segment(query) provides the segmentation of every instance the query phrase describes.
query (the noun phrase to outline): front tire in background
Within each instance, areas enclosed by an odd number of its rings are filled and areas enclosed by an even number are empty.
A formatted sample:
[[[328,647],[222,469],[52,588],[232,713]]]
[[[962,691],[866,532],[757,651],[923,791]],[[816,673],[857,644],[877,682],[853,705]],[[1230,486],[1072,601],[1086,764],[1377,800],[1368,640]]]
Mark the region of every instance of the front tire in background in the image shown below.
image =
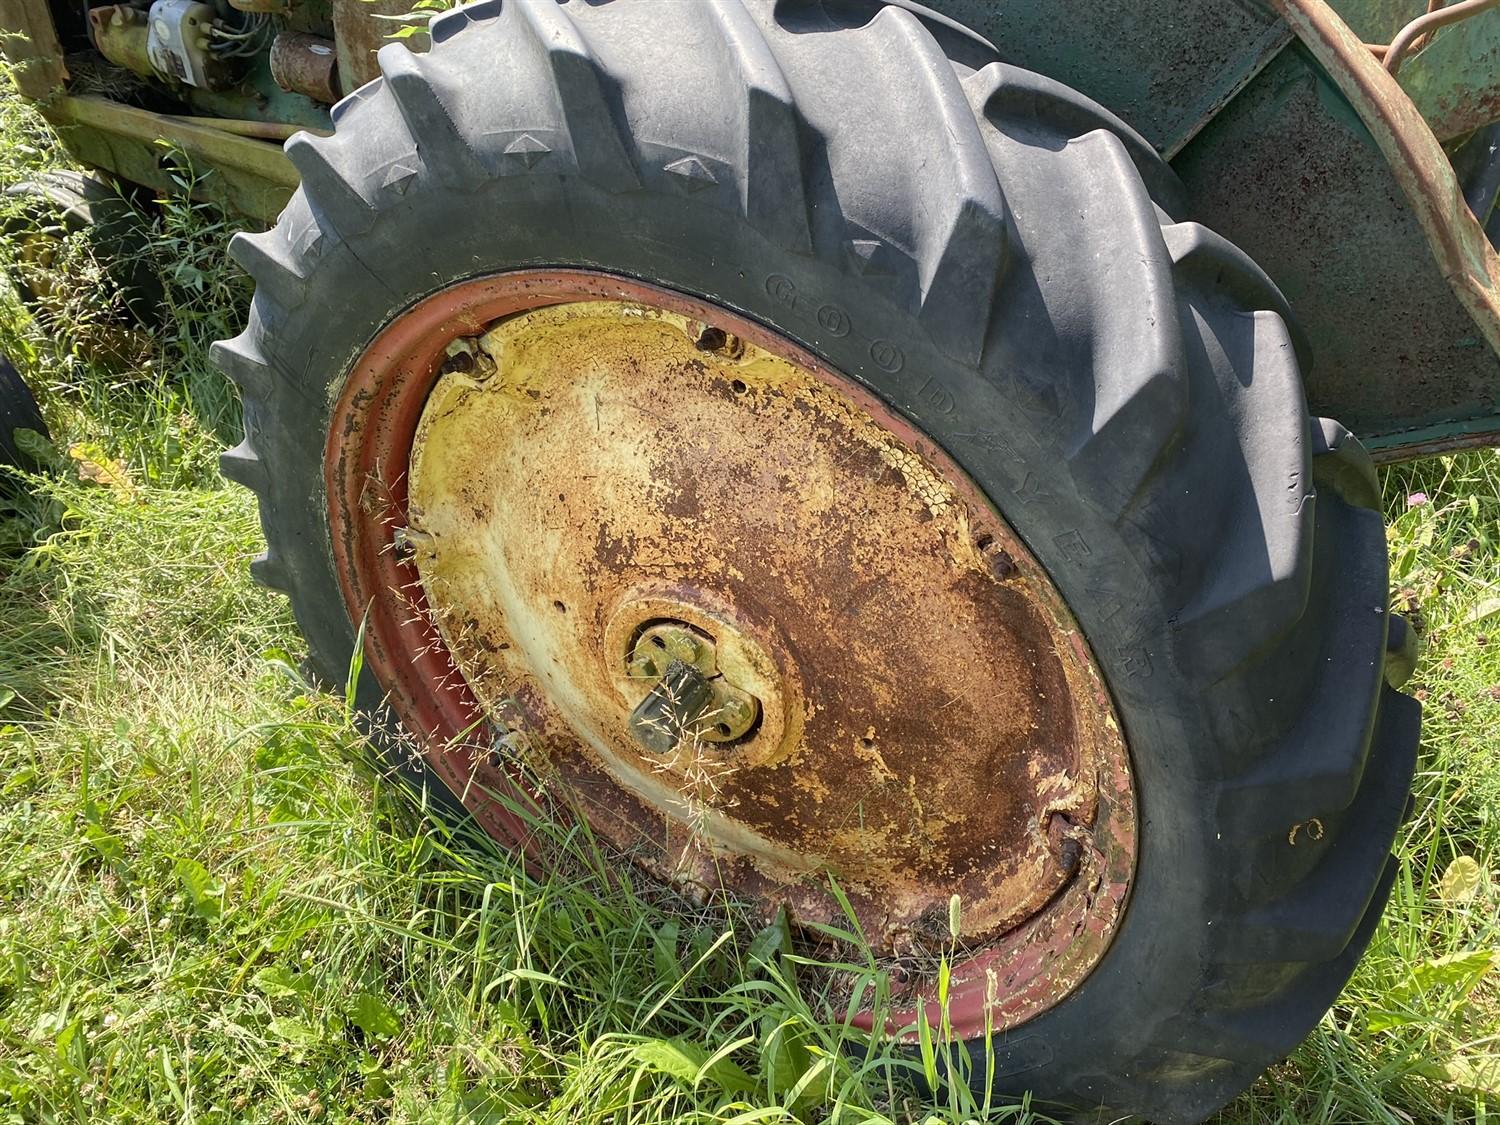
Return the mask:
[[[962,470],[1020,538],[1066,601],[1102,675],[1129,749],[1138,837],[1129,890],[1108,946],[1083,978],[1060,983],[1046,1009],[971,1045],[995,1060],[994,1090],[1105,1118],[1128,1112],[1171,1123],[1205,1117],[1292,1049],[1330,1005],[1371,935],[1391,881],[1389,853],[1414,767],[1418,706],[1383,683],[1388,623],[1384,534],[1371,462],[1342,426],[1307,416],[1289,309],[1267,277],[1236,248],[1184,217],[1175,177],[1143,140],[1106,111],[1056,83],[992,60],[981,45],[903,8],[867,3],[554,4],[550,0],[489,0],[438,17],[430,55],[384,47],[381,78],[335,107],[336,135],[288,142],[303,184],[272,232],[236,238],[232,251],[258,282],[249,326],[217,354],[245,394],[246,440],[223,459],[225,474],[257,491],[269,551],[256,573],[288,594],[322,674],[341,679],[365,609],[348,598],[347,543],[335,534],[336,478],[339,397],[378,339],[424,298],[507,271],[584,270],[661,287],[764,327],[877,399]],[[374,716],[392,687],[367,672],[359,698]],[[401,379],[431,385],[439,370],[394,366]],[[455,339],[487,326],[454,323]]]
[[[152,330],[161,324],[164,287],[158,269],[151,221],[121,188],[97,174],[68,169],[52,169],[5,188],[6,212],[0,227],[10,245],[8,263],[23,304],[57,339],[101,358],[128,360],[141,349],[128,337],[131,332]],[[80,303],[80,290],[94,280],[72,269],[65,242],[81,238],[104,277],[106,292],[90,294]],[[91,319],[79,322],[85,310]]]

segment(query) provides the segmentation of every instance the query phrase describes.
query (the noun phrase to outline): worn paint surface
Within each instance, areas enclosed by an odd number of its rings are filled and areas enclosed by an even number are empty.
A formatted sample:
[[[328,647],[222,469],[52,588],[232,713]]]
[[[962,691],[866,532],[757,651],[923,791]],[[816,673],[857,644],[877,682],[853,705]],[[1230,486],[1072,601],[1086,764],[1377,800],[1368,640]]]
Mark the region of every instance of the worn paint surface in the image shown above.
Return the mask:
[[[1101,3],[1096,0],[1030,0],[1002,3],[991,0],[926,0],[926,4],[990,39],[1003,59],[1061,81],[1105,105],[1169,157],[1191,139],[1293,36],[1268,8],[1238,0],[1175,0],[1169,5]]]
[[[1492,10],[1478,13],[1420,39],[1400,68],[1399,82],[1441,142],[1457,138],[1488,122],[1500,119],[1500,11]],[[1357,37],[1369,44],[1387,45],[1410,22],[1428,11],[1426,0],[1333,0],[1331,6]]]
[[[127,181],[147,185],[169,194],[181,190],[168,165],[164,166],[161,142],[168,142],[188,155],[196,168],[213,168],[214,175],[198,177],[193,186],[194,195],[270,223],[286,204],[297,185],[296,173],[277,145],[94,97],[59,96],[42,105],[44,115],[57,129],[60,137],[82,164],[111,171]]]
[[[989,514],[971,509],[930,463],[824,382],[750,345],[736,359],[697,348],[687,319],[621,303],[571,303],[509,319],[483,337],[484,370],[446,374],[432,390],[411,457],[409,537],[438,626],[471,687],[493,714],[513,699],[525,714],[528,738],[570,784],[589,790],[615,843],[637,850],[661,875],[706,882],[723,856],[744,857],[807,916],[837,916],[821,876],[828,869],[859,896],[868,935],[899,948],[961,893],[968,930],[977,937],[1010,929],[1043,907],[1077,872],[1077,846],[1062,837],[1094,822],[1099,758],[1122,748],[1090,673],[1070,648],[1045,578],[1015,561],[1019,548]],[[760,727],[732,745],[687,739],[673,756],[653,755],[629,735],[626,718],[652,685],[628,671],[639,631],[665,619],[685,621],[717,642],[731,681],[761,701]]]
[[[1446,370],[1428,370],[1405,349],[1409,334],[1395,331],[1388,319],[1383,337],[1391,344],[1384,358],[1388,376],[1367,370],[1364,375],[1380,397],[1384,423],[1370,427],[1374,450],[1428,447],[1442,441],[1461,446],[1470,434],[1496,428],[1500,415],[1500,258],[1464,200],[1447,156],[1419,110],[1352,31],[1323,0],[1272,0],[1273,4],[1367,131],[1369,140],[1387,164],[1391,179],[1423,235],[1435,270],[1473,327],[1453,341],[1475,358],[1465,363],[1456,355]],[[1392,316],[1408,321],[1417,338],[1434,338],[1425,321],[1411,316],[1411,299],[1423,295],[1437,312],[1436,291],[1425,285],[1404,303],[1394,298],[1387,307]],[[1461,398],[1435,409],[1428,402],[1425,413],[1412,391],[1415,380],[1447,382]],[[1372,255],[1366,267],[1366,279],[1377,279],[1402,253],[1390,246],[1382,257]],[[1447,322],[1452,313],[1438,313]]]
[[[327,461],[332,550],[351,615],[367,614],[366,659],[409,729],[423,733],[428,760],[495,836],[531,850],[525,827],[494,794],[532,801],[523,778],[536,771],[624,852],[690,889],[722,885],[769,910],[785,901],[801,921],[844,920],[819,874],[836,870],[872,943],[896,951],[944,947],[949,895],[964,896],[964,931],[950,1001],[961,1035],[1020,1022],[1063,998],[1099,961],[1123,909],[1134,857],[1134,801],[1126,755],[1085,642],[1035,563],[947,458],[868,396],[783,339],[713,306],[652,286],[579,270],[504,274],[463,284],[424,300],[386,328],[354,366],[334,406]],[[762,719],[747,738],[662,760],[629,738],[625,718],[647,687],[624,669],[639,624],[672,618],[716,639],[716,663],[761,700]],[[440,380],[451,340],[486,334],[498,362]],[[683,325],[708,319],[747,344],[735,360],[696,349]],[[590,321],[566,304],[602,298],[638,307]],[[930,1003],[930,977],[904,983],[907,1004]]]
[[[1408,59],[1400,70],[1399,80],[1440,141],[1448,141],[1465,135],[1474,129],[1500,119],[1500,9],[1492,9],[1439,31],[1425,48]]]

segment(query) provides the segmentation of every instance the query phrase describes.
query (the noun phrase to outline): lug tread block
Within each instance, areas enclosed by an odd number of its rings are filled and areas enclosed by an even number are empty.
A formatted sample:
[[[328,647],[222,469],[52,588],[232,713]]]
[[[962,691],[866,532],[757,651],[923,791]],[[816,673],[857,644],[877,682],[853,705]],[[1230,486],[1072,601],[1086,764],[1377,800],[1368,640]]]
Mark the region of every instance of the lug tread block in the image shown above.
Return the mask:
[[[1160,238],[1155,206],[1138,182],[1126,145],[1113,133],[1100,128],[1067,142],[1067,156],[1084,166],[1082,182],[1107,185],[1126,215],[1111,214],[1109,222],[1132,227],[1141,250],[1135,259],[1108,263],[1096,284],[1119,291],[1114,301],[1100,301],[1096,332],[1100,346],[1093,359],[1092,414],[1086,437],[1069,452],[1069,468],[1095,505],[1117,519],[1149,483],[1166,450],[1172,446],[1188,415],[1188,387],[1180,333],[1165,327],[1176,324],[1177,310],[1170,262]],[[1140,332],[1132,328],[1142,324],[1158,325],[1158,331]]]
[[[1385,687],[1371,755],[1358,795],[1335,832],[1324,830],[1322,839],[1311,839],[1311,830],[1303,825],[1297,843],[1292,843],[1291,824],[1283,841],[1270,841],[1267,848],[1309,846],[1320,851],[1320,860],[1295,887],[1284,890],[1273,903],[1235,918],[1220,947],[1220,961],[1304,961],[1316,963],[1332,960],[1345,950],[1378,889],[1377,875],[1403,817],[1415,767],[1420,704]],[[1258,865],[1268,869],[1271,861],[1263,859]]]
[[[1386,596],[1383,525],[1376,513],[1346,504],[1335,492],[1320,496],[1315,552],[1329,555],[1316,566],[1311,600],[1327,621],[1309,661],[1288,661],[1282,651],[1270,656],[1254,672],[1247,691],[1251,699],[1289,699],[1295,704],[1296,721],[1263,743],[1256,740],[1254,723],[1237,741],[1256,757],[1253,764],[1222,785],[1217,810],[1216,829],[1233,842],[1284,836],[1289,825],[1316,818],[1328,819],[1349,806],[1359,790],[1381,693],[1382,661],[1378,658],[1387,626],[1382,610]],[[1245,704],[1210,698],[1210,705],[1220,711]],[[1341,546],[1344,559],[1333,554]]]
[[[330,118],[336,129],[339,125],[347,123],[350,115],[357,107],[372,100],[383,86],[383,79],[377,78],[356,89],[335,103],[329,110]]]
[[[1238,988],[1231,990],[1211,987],[1204,989],[1202,1010],[1169,1022],[1166,1036],[1186,1049],[1246,1064],[1233,1083],[1233,1090],[1243,1089],[1270,1060],[1286,1057],[1336,999],[1374,933],[1398,872],[1398,865],[1393,857],[1383,861],[1365,908],[1340,952],[1326,961],[1305,966],[1288,978],[1283,965],[1265,964],[1267,974],[1286,981],[1265,1000],[1249,1004],[1235,1002],[1248,991],[1241,973]],[[1223,1102],[1206,1107],[1208,1113]],[[1200,1120],[1190,1116],[1183,1120]]]
[[[1317,820],[1330,824],[1356,797],[1363,772],[1368,733],[1362,718],[1369,712],[1363,675],[1347,696],[1320,695],[1329,702],[1331,713],[1317,713],[1316,705],[1284,740],[1283,752],[1259,770],[1223,788],[1218,801],[1218,828],[1224,839],[1245,842],[1268,838],[1285,840],[1291,826]],[[1381,665],[1373,663],[1376,680]],[[1287,758],[1296,759],[1289,768],[1284,762]],[[1339,725],[1347,718],[1355,725]]]
[[[1197,591],[1177,615],[1175,637],[1181,664],[1201,682],[1214,683],[1255,657],[1295,628],[1309,605],[1315,503],[1301,384],[1286,324],[1279,315],[1267,311],[1216,313],[1210,308],[1212,345],[1230,354],[1255,357],[1257,393],[1254,410],[1246,410],[1243,418],[1246,477],[1217,530],[1205,529],[1214,549]],[[1297,434],[1294,440],[1260,441],[1261,434]]]
[[[269,477],[265,464],[247,438],[221,454],[219,460],[221,474],[229,480],[248,488],[262,496],[266,494],[269,486]]]
[[[250,333],[246,331],[233,338],[214,342],[210,348],[210,357],[219,369],[240,389],[243,396],[263,400],[272,392],[272,369],[252,340]]]
[[[416,55],[402,43],[389,43],[379,49],[376,56],[383,80],[392,94],[416,151],[420,166],[441,182],[452,185],[464,185],[483,181],[487,174],[470,140],[455,122],[436,84],[439,68],[430,55]]]
[[[1006,206],[993,163],[957,72],[912,12],[895,6],[881,8],[862,33],[877,38],[876,50],[902,60],[901,70],[907,75],[901,96],[909,100],[912,114],[930,123],[922,137],[912,137],[911,164],[921,168],[931,186],[924,194],[924,205],[913,217],[916,257],[920,275],[920,322],[940,349],[965,362],[978,365],[983,355],[1010,239]]]
[[[228,254],[255,282],[258,295],[284,309],[296,309],[307,297],[307,281],[300,271],[298,257],[281,231],[274,229],[258,234],[237,233],[230,239]]]
[[[777,59],[742,0],[711,0],[703,6],[693,5],[692,12],[703,11],[711,19],[744,89],[744,100],[738,108],[739,135],[735,158],[743,173],[740,187],[742,207],[749,222],[776,242],[800,253],[811,253],[812,240],[802,154],[801,125],[793,94]]]
[[[1373,459],[1351,432],[1335,420],[1327,418],[1312,418],[1311,422],[1312,462],[1315,483],[1320,490],[1334,490],[1346,503],[1380,512],[1382,507],[1381,491]]]
[[[375,206],[334,163],[336,138],[318,138],[306,133],[297,133],[285,145],[285,153],[299,172],[303,195],[315,213],[327,217],[337,234],[342,238],[368,230],[376,218]]]
[[[1203,225],[1193,222],[1181,222],[1165,226],[1162,233],[1178,275],[1199,294],[1219,292],[1236,308],[1277,313],[1287,327],[1300,367],[1306,369],[1312,366],[1311,347],[1293,315],[1290,304],[1269,277],[1244,251]]]
[[[569,139],[581,175],[609,191],[627,191],[640,187],[639,177],[616,115],[617,96],[609,88],[611,82],[589,48],[580,28],[554,0],[509,0],[522,28],[545,54],[553,74],[555,91],[561,108],[563,127]]]
[[[264,552],[251,559],[249,569],[252,580],[261,586],[284,593],[291,592],[291,583],[280,560]]]
[[[1044,133],[1049,140],[1057,136],[1076,138],[1101,128],[1118,137],[1150,195],[1169,217],[1176,218],[1186,210],[1185,188],[1147,140],[1112,112],[1076,91],[1052,79],[996,61],[976,70],[965,82],[978,113],[997,127],[1022,135]]]
[[[433,44],[446,42],[472,24],[494,19],[500,15],[502,7],[501,0],[479,0],[440,13],[432,19],[428,26],[429,35]]]

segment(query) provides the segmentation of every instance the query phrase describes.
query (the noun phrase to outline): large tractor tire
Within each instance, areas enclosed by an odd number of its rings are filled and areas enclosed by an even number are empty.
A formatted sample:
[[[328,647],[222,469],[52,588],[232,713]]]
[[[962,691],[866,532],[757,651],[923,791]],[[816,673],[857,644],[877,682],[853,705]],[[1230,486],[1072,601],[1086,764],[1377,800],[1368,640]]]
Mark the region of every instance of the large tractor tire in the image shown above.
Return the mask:
[[[222,468],[257,493],[269,551],[255,572],[290,596],[318,668],[340,680],[365,622],[361,707],[420,744],[426,763],[497,837],[530,845],[501,794],[536,774],[573,795],[598,834],[662,877],[707,882],[805,921],[842,920],[821,878],[831,870],[896,984],[895,1027],[934,1005],[927,965],[947,947],[950,896],[961,898],[951,1016],[996,1090],[1088,1115],[1194,1122],[1223,1104],[1297,1044],[1334,1000],[1372,934],[1393,877],[1389,854],[1413,772],[1420,710],[1386,683],[1387,646],[1406,634],[1387,610],[1385,542],[1373,466],[1346,429],[1306,413],[1298,338],[1283,296],[1244,254],[1186,216],[1177,180],[1146,142],[1110,113],[1052,80],[997,62],[989,46],[913,6],[858,0],[718,0],[702,3],[486,1],[438,17],[428,55],[385,46],[379,78],[334,107],[335,135],[287,143],[303,183],[273,231],[235,238],[231,252],[258,282],[248,327],[217,354],[244,392],[246,436]]]

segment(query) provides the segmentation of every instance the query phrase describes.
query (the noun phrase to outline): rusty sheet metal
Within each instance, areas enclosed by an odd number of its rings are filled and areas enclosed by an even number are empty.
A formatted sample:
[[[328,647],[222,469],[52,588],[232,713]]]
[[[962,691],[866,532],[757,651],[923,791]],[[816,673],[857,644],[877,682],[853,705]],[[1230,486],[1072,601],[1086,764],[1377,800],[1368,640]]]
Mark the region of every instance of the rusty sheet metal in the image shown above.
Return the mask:
[[[1411,99],[1323,0],[1270,0],[1350,103],[1389,163],[1396,180],[1428,238],[1434,260],[1492,350],[1500,353],[1500,258],[1465,205],[1446,154]]]
[[[349,93],[378,77],[380,73],[376,58],[378,50],[392,40],[387,37],[403,25],[393,17],[405,16],[412,11],[410,0],[330,0],[333,30],[338,52],[338,77],[344,94]],[[426,50],[430,41],[424,31],[399,41],[414,50]]]
[[[1500,428],[1496,401],[1500,388],[1494,257],[1465,206],[1442,149],[1375,58],[1351,36],[1346,40],[1369,81],[1400,103],[1401,151],[1422,155],[1420,174],[1394,166],[1368,127],[1314,58],[1301,48],[1285,51],[1172,164],[1188,188],[1194,216],[1247,250],[1285,292],[1309,338],[1314,363],[1304,374],[1311,408],[1344,421],[1381,457],[1399,456],[1413,442],[1462,442],[1464,434]],[[1414,205],[1412,192],[1437,192]]]
[[[368,613],[367,660],[409,728],[424,733],[429,761],[498,837],[528,848],[525,830],[492,794],[516,791],[518,768],[539,769],[632,858],[688,886],[723,886],[769,909],[789,901],[803,921],[845,921],[816,873],[834,868],[872,942],[918,953],[944,945],[949,895],[963,895],[964,936],[951,999],[962,1035],[1016,1023],[1062,999],[1099,960],[1123,908],[1134,857],[1134,796],[1119,730],[1085,643],[1045,577],[985,501],[940,452],[894,418],[870,422],[884,407],[786,342],[722,310],[637,282],[578,271],[506,274],[462,284],[420,303],[385,330],[353,368],[335,406],[326,464],[332,546],[351,616]],[[765,713],[745,740],[653,758],[628,736],[627,715],[648,687],[624,672],[636,625],[673,618],[719,640],[719,664],[757,694]],[[508,316],[488,338],[499,375],[445,358],[446,346]],[[748,345],[738,356],[694,348],[682,318],[711,321]],[[602,298],[626,303],[602,319],[545,306]],[[903,986],[907,1004],[930,1003],[930,980],[919,972]],[[420,416],[425,434],[407,471]]]
[[[1399,82],[1441,142],[1462,137],[1477,128],[1500,119],[1500,8],[1493,8],[1439,32],[1428,46],[1406,60],[1399,73]]]
[[[1240,0],[1180,0],[1161,6],[1103,3],[1094,0],[1023,0],[1001,4],[990,0],[926,0],[927,6],[971,28],[994,43],[1003,59],[1066,83],[1115,112],[1170,158],[1291,40],[1291,33],[1267,8]]]

